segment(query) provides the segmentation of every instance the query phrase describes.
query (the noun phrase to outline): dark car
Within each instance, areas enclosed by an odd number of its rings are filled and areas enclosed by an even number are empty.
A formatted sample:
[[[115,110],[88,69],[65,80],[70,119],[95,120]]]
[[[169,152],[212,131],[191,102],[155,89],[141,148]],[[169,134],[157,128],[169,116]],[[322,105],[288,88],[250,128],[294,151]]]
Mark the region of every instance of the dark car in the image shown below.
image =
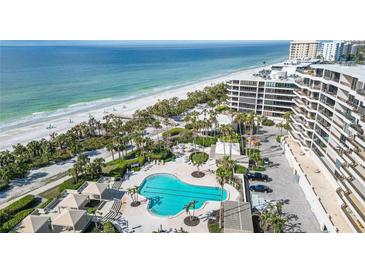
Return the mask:
[[[265,192],[267,193],[272,192],[272,189],[264,185],[259,184],[257,185],[252,185],[248,188],[252,191],[257,192]]]
[[[247,174],[248,178],[249,179],[253,181],[267,181],[265,182],[269,181],[269,179],[268,175],[257,172],[253,173],[249,173]]]
[[[269,159],[270,158],[264,157],[266,158],[263,158],[264,165],[269,166],[271,163]]]

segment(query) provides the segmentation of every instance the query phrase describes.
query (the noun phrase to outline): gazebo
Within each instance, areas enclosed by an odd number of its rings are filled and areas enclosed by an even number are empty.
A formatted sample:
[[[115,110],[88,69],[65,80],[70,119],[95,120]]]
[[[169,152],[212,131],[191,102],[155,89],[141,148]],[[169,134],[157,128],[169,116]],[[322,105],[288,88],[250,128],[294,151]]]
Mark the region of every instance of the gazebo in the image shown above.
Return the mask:
[[[89,199],[90,198],[86,195],[79,194],[69,193],[57,206],[59,210],[66,208],[71,209],[83,209],[86,204],[88,203]]]
[[[109,187],[109,184],[107,183],[98,183],[88,182],[86,187],[81,191],[81,194],[86,195],[90,198],[89,199],[97,200],[101,200],[106,198]]]
[[[49,216],[32,215],[28,215],[22,222],[20,226],[19,231],[23,233],[48,233],[52,232],[50,224],[51,224]]]
[[[53,216],[52,219],[52,227],[54,232],[65,232],[70,231],[77,232],[81,232],[86,228],[89,223],[90,219],[87,215],[86,211],[84,210],[65,209],[60,212],[60,213]]]

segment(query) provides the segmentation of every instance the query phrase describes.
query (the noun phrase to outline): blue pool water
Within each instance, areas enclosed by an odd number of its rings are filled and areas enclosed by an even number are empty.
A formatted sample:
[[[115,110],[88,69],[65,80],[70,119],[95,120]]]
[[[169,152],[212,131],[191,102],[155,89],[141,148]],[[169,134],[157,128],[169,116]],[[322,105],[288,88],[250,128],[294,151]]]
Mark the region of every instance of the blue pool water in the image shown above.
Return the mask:
[[[145,179],[140,188],[140,194],[149,199],[149,210],[153,213],[160,216],[173,216],[179,214],[183,209],[186,204],[193,200],[197,201],[196,209],[201,208],[206,201],[220,201],[222,197],[224,201],[227,197],[227,193],[223,189],[223,196],[220,187],[214,187],[196,186],[183,182],[173,175],[169,174],[156,174],[150,176]]]

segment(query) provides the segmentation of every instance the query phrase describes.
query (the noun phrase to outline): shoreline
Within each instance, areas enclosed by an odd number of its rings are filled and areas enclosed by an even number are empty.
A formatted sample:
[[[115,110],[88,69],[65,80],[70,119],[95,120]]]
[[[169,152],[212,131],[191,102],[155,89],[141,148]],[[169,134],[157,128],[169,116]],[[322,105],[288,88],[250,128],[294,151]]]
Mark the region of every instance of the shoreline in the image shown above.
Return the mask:
[[[100,120],[107,114],[113,113],[125,116],[130,116],[138,109],[142,109],[154,104],[159,100],[167,99],[173,97],[186,98],[188,92],[192,92],[201,89],[205,87],[223,82],[234,77],[246,77],[259,70],[277,64],[277,62],[270,64],[236,71],[210,78],[199,80],[195,82],[168,89],[150,93],[141,94],[131,97],[116,99],[110,98],[85,103],[85,108],[79,109],[72,112],[49,116],[33,121],[25,121],[15,125],[2,126],[0,136],[0,151],[7,150],[12,150],[12,145],[19,143],[25,144],[32,140],[38,140],[44,138],[48,139],[51,132],[63,133],[74,126],[89,119],[89,115],[92,115],[95,119]],[[47,128],[50,124],[56,126],[48,130]],[[104,100],[106,103],[100,103]],[[72,123],[69,122],[71,118]],[[81,105],[84,103],[78,103]]]

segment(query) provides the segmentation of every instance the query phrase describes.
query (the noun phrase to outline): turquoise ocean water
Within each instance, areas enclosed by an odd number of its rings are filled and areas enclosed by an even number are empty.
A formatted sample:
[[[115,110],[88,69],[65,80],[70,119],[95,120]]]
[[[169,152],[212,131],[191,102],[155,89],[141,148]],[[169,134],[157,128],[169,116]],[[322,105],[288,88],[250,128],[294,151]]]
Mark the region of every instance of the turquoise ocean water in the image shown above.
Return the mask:
[[[265,62],[269,64],[284,60],[288,52],[288,41],[139,41],[7,41],[0,41],[0,129],[27,121],[64,113],[74,112],[90,104],[96,105],[141,96],[145,94],[157,92],[215,77],[239,70],[252,68],[260,66]]]

